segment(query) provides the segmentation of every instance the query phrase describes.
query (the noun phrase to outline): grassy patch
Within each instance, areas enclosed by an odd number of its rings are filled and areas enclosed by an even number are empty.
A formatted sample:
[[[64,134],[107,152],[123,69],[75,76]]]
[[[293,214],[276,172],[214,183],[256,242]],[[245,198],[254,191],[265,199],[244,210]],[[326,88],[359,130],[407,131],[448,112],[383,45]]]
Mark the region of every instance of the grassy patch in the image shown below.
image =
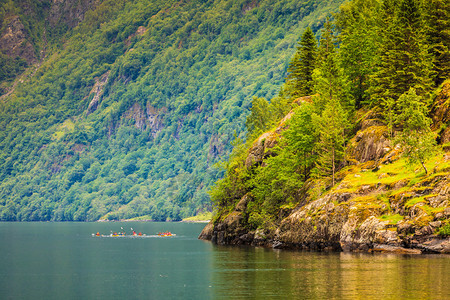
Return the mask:
[[[145,216],[134,217],[136,218],[126,219],[129,221],[152,221],[152,218],[148,215],[143,215]]]
[[[190,217],[183,219],[183,222],[203,222],[211,220],[213,216],[213,213],[211,212],[207,212],[205,213],[199,214],[195,216]]]
[[[395,225],[400,221],[404,219],[404,216],[397,214],[393,215],[383,215],[378,218],[384,221],[388,221],[390,225]]]
[[[450,224],[448,223],[444,225],[440,228],[439,229],[438,234],[443,237],[447,237],[450,236]]]
[[[426,201],[424,197],[422,196],[423,197],[414,198],[407,201],[405,205],[406,208],[410,208],[418,203],[426,203]]]

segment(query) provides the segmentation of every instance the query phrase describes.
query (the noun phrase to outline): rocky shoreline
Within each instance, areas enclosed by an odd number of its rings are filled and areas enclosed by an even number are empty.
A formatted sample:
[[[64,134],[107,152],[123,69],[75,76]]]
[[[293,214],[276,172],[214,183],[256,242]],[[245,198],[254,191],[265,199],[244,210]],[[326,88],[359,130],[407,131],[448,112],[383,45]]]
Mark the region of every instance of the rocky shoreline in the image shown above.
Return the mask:
[[[246,207],[253,200],[250,192],[237,199],[232,210],[222,210],[204,229],[198,238],[222,245],[248,245],[270,247],[280,249],[293,249],[327,251],[362,252],[385,252],[410,254],[433,253],[450,254],[450,155],[448,147],[444,147],[444,152],[437,155],[429,166],[431,172],[425,173],[408,169],[401,157],[401,151],[390,140],[387,128],[376,115],[369,112],[361,119],[359,129],[347,147],[347,166],[338,173],[338,183],[333,187],[326,179],[312,180],[305,184],[295,207],[285,211],[281,210],[277,220],[271,224],[252,228],[248,221],[252,211]],[[248,150],[245,165],[248,168],[264,167],[264,161],[276,144],[284,129],[281,125],[272,132],[264,133]],[[434,120],[434,128],[446,127],[440,134],[441,143],[447,146],[450,142],[450,127],[442,126],[442,122],[450,120],[450,112],[447,107],[450,100],[450,83],[446,83],[443,87],[433,106],[433,116],[440,116]]]

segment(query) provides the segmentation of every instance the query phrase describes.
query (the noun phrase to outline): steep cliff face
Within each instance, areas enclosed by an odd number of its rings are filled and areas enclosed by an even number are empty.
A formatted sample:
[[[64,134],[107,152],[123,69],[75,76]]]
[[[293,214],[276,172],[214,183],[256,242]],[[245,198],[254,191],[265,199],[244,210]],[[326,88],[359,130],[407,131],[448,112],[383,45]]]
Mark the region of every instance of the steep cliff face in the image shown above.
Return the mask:
[[[37,61],[37,57],[34,46],[32,44],[23,24],[18,16],[12,16],[6,20],[6,24],[3,29],[0,35],[0,50],[5,54],[13,58],[18,57],[25,59],[29,65]]]
[[[253,200],[250,194],[245,195],[238,203],[233,211],[224,216],[220,216],[206,226],[199,238],[209,240],[219,244],[246,244],[293,249],[407,253],[411,254],[426,253],[450,253],[450,239],[447,232],[450,225],[450,153],[438,153],[427,165],[433,171],[425,175],[418,169],[411,168],[401,156],[401,150],[390,142],[387,127],[372,113],[368,113],[361,121],[360,129],[350,142],[347,152],[347,166],[338,173],[339,182],[334,186],[323,191],[324,182],[320,180],[310,180],[305,186],[305,196],[291,212],[274,226],[263,226],[255,230],[248,229],[249,203]],[[436,100],[434,115],[443,127],[448,124],[448,107],[444,105],[450,83],[446,83]],[[262,142],[256,142],[254,146],[249,150],[246,165],[250,162],[264,164],[263,150],[258,151]],[[265,133],[258,141],[271,134]]]
[[[80,22],[84,20],[85,15],[87,11],[94,8],[102,2],[102,0],[52,0],[50,8],[48,15],[48,21],[51,26],[57,26],[63,24],[67,25],[69,28],[73,28],[77,26]]]
[[[17,2],[16,12],[20,12],[19,14],[8,11],[4,12],[7,16],[0,26],[0,50],[5,54],[13,58],[20,57],[26,60],[30,64],[36,63],[40,56],[37,50],[44,46],[46,35],[57,30],[59,35],[77,26],[84,18],[87,11],[93,9],[103,1],[100,0],[54,0],[50,1],[41,1],[33,6],[26,3]],[[27,28],[24,24],[28,24]]]

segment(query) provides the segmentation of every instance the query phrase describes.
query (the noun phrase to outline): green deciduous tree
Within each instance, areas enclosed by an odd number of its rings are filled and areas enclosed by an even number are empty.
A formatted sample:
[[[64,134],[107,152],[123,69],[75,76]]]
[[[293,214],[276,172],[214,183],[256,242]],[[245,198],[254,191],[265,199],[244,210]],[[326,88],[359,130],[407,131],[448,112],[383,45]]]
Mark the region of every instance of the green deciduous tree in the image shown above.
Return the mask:
[[[345,131],[349,126],[347,115],[338,100],[333,99],[327,103],[321,115],[316,115],[314,119],[314,123],[319,133],[319,142],[317,145],[318,158],[316,164],[316,169],[319,175],[332,175],[332,185],[335,185],[335,174],[339,164],[344,157],[345,141]]]
[[[271,120],[270,104],[266,99],[259,97],[254,97],[251,106],[250,111],[250,115],[247,117],[246,124],[250,137],[256,137],[263,132],[269,128]]]
[[[283,134],[285,145],[285,149],[293,154],[295,158],[295,163],[297,172],[302,175],[303,182],[309,178],[311,169],[313,168],[316,160],[316,154],[315,149],[318,137],[317,131],[313,121],[313,108],[311,103],[304,103],[298,108],[297,108],[289,123],[289,127]]]
[[[396,120],[398,124],[403,125],[403,130],[397,139],[400,144],[409,163],[414,164],[420,163],[426,173],[429,173],[425,165],[426,160],[434,155],[436,151],[436,142],[435,137],[430,128],[431,120],[428,116],[428,111],[427,106],[423,104],[423,100],[416,93],[415,89],[411,88],[408,92],[400,96],[398,103],[401,113],[397,116]]]

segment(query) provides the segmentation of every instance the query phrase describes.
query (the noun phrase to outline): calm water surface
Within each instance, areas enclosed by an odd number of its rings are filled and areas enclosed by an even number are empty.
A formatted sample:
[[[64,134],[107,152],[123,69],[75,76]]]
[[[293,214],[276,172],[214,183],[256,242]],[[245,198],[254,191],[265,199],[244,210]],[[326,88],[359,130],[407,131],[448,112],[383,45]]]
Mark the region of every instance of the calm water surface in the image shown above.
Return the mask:
[[[205,224],[167,223],[116,223],[0,223],[0,299],[288,299],[450,299],[450,256],[429,255],[425,256],[376,255],[359,254],[298,252],[246,247],[220,247],[196,239]],[[95,232],[107,233],[120,230],[121,226],[129,233],[131,227],[148,235],[167,230],[176,233],[177,237],[161,238],[157,237],[135,238],[120,237],[116,238],[100,238],[90,236]]]

